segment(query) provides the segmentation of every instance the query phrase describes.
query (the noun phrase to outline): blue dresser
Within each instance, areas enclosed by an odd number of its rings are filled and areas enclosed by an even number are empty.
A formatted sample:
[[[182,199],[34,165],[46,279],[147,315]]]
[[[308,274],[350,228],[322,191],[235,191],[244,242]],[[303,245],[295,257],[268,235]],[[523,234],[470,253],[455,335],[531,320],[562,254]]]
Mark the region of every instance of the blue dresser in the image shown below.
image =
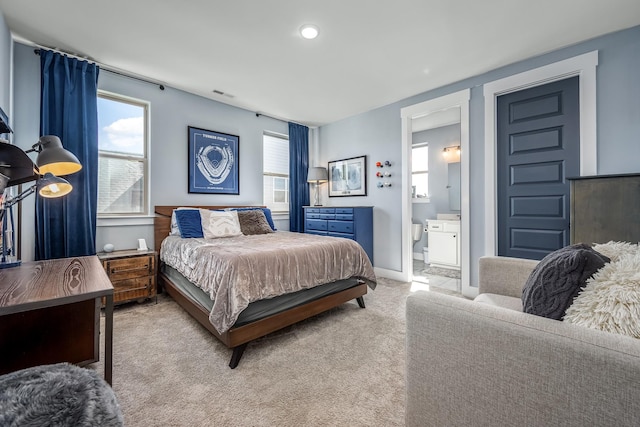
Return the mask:
[[[304,207],[305,221],[305,233],[347,238],[354,240],[360,244],[367,254],[373,264],[373,207]]]

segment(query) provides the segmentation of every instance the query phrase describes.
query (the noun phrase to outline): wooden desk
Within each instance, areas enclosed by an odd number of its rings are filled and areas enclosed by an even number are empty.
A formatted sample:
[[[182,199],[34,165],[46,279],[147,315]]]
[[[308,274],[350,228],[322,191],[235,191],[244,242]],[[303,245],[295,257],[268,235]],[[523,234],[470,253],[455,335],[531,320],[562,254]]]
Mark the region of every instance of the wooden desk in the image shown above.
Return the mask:
[[[38,365],[67,362],[83,365],[99,361],[99,342],[101,298],[105,298],[105,343],[104,370],[105,379],[110,385],[112,381],[113,307],[113,288],[97,256],[89,256],[22,263],[19,267],[0,269],[0,353],[0,374]]]

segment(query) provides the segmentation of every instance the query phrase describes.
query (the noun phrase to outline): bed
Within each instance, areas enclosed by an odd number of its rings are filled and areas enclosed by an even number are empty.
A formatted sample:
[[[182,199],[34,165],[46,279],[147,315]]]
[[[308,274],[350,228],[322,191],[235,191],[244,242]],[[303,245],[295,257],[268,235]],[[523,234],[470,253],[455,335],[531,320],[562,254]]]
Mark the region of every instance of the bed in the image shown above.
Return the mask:
[[[232,351],[229,367],[233,369],[237,366],[249,342],[355,299],[361,308],[365,308],[364,299],[368,287],[375,289],[375,277],[371,264],[364,251],[357,243],[344,239],[276,231],[267,235],[227,237],[216,239],[186,239],[170,235],[172,213],[180,206],[156,206],[154,226],[155,248],[160,255],[158,285],[193,317]],[[284,274],[294,270],[299,277],[313,276],[318,281],[316,270],[325,270],[322,277],[331,277],[330,282],[317,284],[291,284],[292,288],[287,288]],[[277,275],[252,272],[255,261],[267,257],[259,263],[281,266]],[[195,209],[222,210],[241,207],[225,206],[188,206]],[[292,255],[292,251],[306,245],[313,255]],[[340,251],[328,258],[321,252],[339,244]],[[357,260],[352,271],[340,263],[348,257]],[[317,263],[309,263],[311,256],[334,261],[322,263],[319,269]],[[244,272],[242,280],[230,275],[224,268]],[[248,292],[257,292],[262,296],[243,297],[241,289],[254,288]],[[191,258],[190,267],[176,263],[176,258]],[[282,288],[285,294],[275,295],[273,288]],[[230,255],[233,251],[240,253],[238,260]],[[211,277],[202,274],[204,270],[212,272]],[[340,271],[333,271],[333,264],[337,264]],[[198,286],[193,284],[194,277],[198,279]],[[206,286],[209,282],[217,284],[212,287]],[[177,247],[180,255],[173,255]],[[282,265],[290,266],[283,272]]]

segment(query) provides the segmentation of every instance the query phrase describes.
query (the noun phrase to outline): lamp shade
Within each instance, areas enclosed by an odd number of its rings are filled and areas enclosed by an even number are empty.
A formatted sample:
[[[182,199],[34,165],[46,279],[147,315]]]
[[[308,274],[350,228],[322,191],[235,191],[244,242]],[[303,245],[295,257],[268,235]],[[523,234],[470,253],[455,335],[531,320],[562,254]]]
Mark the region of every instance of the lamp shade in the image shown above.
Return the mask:
[[[327,169],[323,167],[311,167],[313,168],[309,168],[307,181],[310,182],[314,182],[318,183],[321,182],[325,182],[328,180],[328,176]]]
[[[24,151],[17,146],[10,144],[4,140],[0,140],[0,174],[9,177],[5,187],[10,187],[32,181],[35,181],[38,177],[34,163]]]
[[[77,172],[83,168],[76,156],[68,150],[64,149],[60,140],[57,136],[51,135],[46,135],[39,138],[39,143],[35,145],[40,148],[36,161],[41,174],[51,173],[54,175],[67,175]]]
[[[37,185],[39,195],[45,198],[58,198],[70,193],[73,188],[71,184],[63,178],[57,177],[48,171],[43,177],[38,180]]]

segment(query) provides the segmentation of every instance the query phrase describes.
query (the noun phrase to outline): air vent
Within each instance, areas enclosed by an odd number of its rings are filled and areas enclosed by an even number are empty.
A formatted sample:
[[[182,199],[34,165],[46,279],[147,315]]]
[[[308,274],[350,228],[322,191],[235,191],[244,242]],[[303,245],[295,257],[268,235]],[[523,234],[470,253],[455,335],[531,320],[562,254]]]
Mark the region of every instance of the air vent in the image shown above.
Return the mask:
[[[214,88],[213,93],[231,98],[234,98],[234,95],[226,93],[222,91],[215,89]]]

